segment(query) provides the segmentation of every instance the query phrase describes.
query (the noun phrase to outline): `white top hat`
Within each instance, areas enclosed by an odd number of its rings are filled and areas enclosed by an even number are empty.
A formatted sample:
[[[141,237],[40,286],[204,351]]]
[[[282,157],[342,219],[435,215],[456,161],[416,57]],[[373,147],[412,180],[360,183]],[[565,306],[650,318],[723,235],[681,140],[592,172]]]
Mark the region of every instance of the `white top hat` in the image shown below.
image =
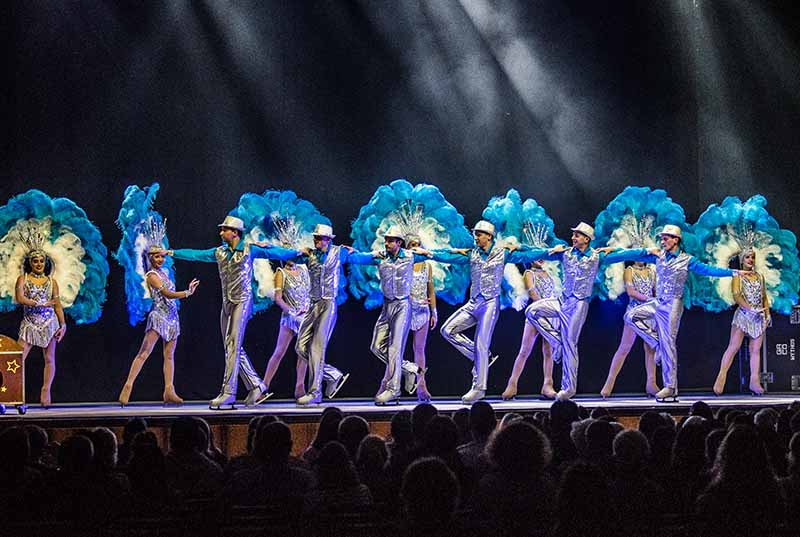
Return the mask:
[[[324,224],[317,224],[312,234],[312,235],[317,236],[321,236],[333,239],[335,236],[331,226]]]
[[[403,231],[399,226],[393,225],[384,233],[384,237],[391,237],[400,239],[405,241],[405,237]]]
[[[586,236],[591,240],[594,240],[595,236],[594,235],[594,228],[588,224],[584,222],[580,222],[576,227],[571,228],[571,230],[581,233]]]
[[[478,231],[484,232],[489,234],[493,236],[495,235],[495,226],[491,223],[485,220],[479,220],[472,229],[473,232]]]
[[[682,231],[680,227],[676,225],[667,224],[663,228],[659,235],[660,236],[665,234],[680,238],[682,237]]]
[[[218,224],[218,227],[225,227],[229,228],[236,229],[242,232],[244,231],[244,223],[242,219],[233,216],[227,215],[222,223]]]

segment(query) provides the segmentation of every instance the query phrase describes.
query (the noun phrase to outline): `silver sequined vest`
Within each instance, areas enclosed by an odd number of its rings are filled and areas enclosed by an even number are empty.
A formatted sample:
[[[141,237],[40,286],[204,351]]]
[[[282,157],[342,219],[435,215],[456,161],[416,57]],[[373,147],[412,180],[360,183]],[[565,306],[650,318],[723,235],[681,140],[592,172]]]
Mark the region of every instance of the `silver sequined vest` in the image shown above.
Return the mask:
[[[242,303],[252,299],[253,262],[250,252],[250,245],[246,243],[241,251],[232,250],[232,255],[228,256],[229,249],[223,246],[218,247],[215,251],[215,256],[218,266],[222,290],[223,300],[232,303]]]
[[[683,252],[669,259],[664,255],[658,258],[656,264],[656,296],[659,302],[666,302],[683,297],[685,283],[688,277],[688,265],[693,257]]]
[[[412,252],[408,250],[403,250],[403,257],[394,258],[384,253],[381,261],[378,266],[381,289],[385,299],[391,300],[398,299],[407,298],[410,293],[413,276],[414,257]]]
[[[330,300],[335,299],[338,293],[339,275],[341,265],[340,256],[340,250],[341,246],[335,245],[329,247],[324,263],[320,263],[318,259],[316,251],[312,251],[308,258],[307,264],[311,282],[311,290],[310,294],[313,301],[324,299]]]
[[[591,296],[594,282],[599,266],[600,258],[598,252],[592,249],[588,255],[579,255],[575,253],[575,248],[569,248],[564,252],[562,260],[562,266],[564,277],[562,291],[563,297],[568,297],[573,296],[579,299],[585,299]]]
[[[505,250],[499,245],[496,242],[485,259],[481,254],[479,248],[473,248],[470,259],[471,281],[470,299],[474,299],[480,295],[487,299],[491,299],[499,296],[501,289],[501,285],[504,273],[505,259]]]

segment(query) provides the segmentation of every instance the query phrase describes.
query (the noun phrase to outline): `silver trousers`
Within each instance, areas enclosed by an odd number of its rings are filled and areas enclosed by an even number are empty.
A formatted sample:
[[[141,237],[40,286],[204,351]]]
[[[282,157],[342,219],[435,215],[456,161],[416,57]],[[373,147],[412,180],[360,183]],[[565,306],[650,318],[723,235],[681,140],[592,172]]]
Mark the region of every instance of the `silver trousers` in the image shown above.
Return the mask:
[[[589,305],[589,299],[581,299],[572,296],[565,298],[551,298],[536,301],[529,305],[525,312],[527,319],[552,346],[554,361],[562,363],[561,390],[572,393],[577,393],[577,381],[579,364],[578,341],[588,313]]]
[[[336,323],[337,315],[337,305],[335,300],[321,299],[312,303],[301,324],[298,331],[295,349],[298,356],[308,362],[308,371],[307,394],[320,395],[323,376],[337,379],[343,375],[339,370],[331,367],[325,369],[325,356],[329,340]]]
[[[633,307],[626,312],[625,321],[643,340],[656,349],[656,363],[661,365],[662,369],[663,384],[665,388],[671,388],[677,391],[677,355],[676,342],[684,307],[682,298],[678,298],[670,301],[660,302],[654,299]]]
[[[471,299],[450,316],[443,324],[440,331],[443,337],[461,353],[473,362],[472,374],[473,376],[472,389],[485,391],[487,387],[488,367],[488,361],[492,336],[499,314],[500,306],[497,298],[486,299],[479,295],[477,298]],[[475,325],[475,341],[470,339],[462,333]]]
[[[260,385],[261,379],[256,373],[242,345],[247,325],[252,313],[252,302],[248,300],[241,303],[223,302],[220,318],[221,329],[225,352],[225,370],[222,387],[222,393],[232,395],[237,394],[237,378],[240,377],[249,391]]]
[[[409,297],[404,299],[384,300],[381,312],[374,328],[370,349],[373,354],[386,364],[386,368],[383,380],[385,384],[386,389],[398,394],[401,390],[401,375],[403,368],[403,356],[410,327],[411,313],[411,305]]]

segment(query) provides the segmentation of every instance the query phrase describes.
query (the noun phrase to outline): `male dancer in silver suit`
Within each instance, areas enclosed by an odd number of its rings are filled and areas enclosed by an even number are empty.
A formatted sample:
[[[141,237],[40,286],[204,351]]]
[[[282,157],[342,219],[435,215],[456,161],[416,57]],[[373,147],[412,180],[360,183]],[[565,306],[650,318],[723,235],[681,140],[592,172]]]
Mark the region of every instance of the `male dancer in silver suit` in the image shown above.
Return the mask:
[[[370,349],[374,355],[386,364],[386,368],[379,391],[375,397],[375,405],[383,405],[398,400],[401,393],[401,375],[407,368],[403,355],[410,326],[411,314],[411,305],[410,296],[414,264],[425,260],[428,258],[403,248],[405,240],[404,234],[398,226],[391,226],[384,235],[385,250],[380,252],[366,253],[356,252],[350,254],[349,262],[356,264],[377,264],[381,289],[384,297],[384,301],[380,315],[375,325]],[[413,366],[415,373],[419,370],[414,363],[407,362],[408,366]]]
[[[662,369],[663,387],[655,396],[657,401],[676,400],[678,392],[677,381],[677,357],[676,340],[684,307],[683,302],[684,287],[689,271],[705,276],[725,277],[747,272],[711,266],[700,262],[692,256],[681,250],[682,233],[681,228],[675,225],[665,225],[660,234],[661,249],[638,249],[639,257],[635,260],[656,264],[656,298],[629,309],[625,316],[625,321],[645,341],[656,349],[656,362],[661,364]],[[655,321],[655,327],[646,321]]]
[[[333,245],[331,240],[335,237],[331,226],[318,223],[313,233],[314,249],[306,248],[302,250],[305,257],[301,262],[305,262],[309,271],[311,287],[310,292],[311,303],[298,331],[295,349],[298,356],[309,364],[308,372],[307,393],[296,400],[299,406],[319,404],[322,398],[322,384],[327,346],[337,319],[337,300],[340,273],[342,265],[348,261],[350,254],[348,249],[339,245]],[[340,376],[328,385],[326,395],[331,398],[341,387],[350,375],[344,375],[337,369],[329,367],[327,372],[338,372]]]
[[[561,298],[537,301],[526,309],[526,318],[543,336],[551,344],[554,362],[562,361],[561,390],[555,395],[558,400],[570,399],[577,391],[577,379],[579,363],[578,342],[587,315],[595,278],[600,266],[630,260],[641,253],[637,250],[619,250],[613,253],[607,253],[614,248],[591,248],[590,243],[594,238],[594,230],[592,226],[582,222],[572,229],[572,248],[566,248],[562,243],[551,249],[532,249],[537,259],[557,260],[561,262],[563,277]],[[558,323],[551,323],[550,319],[559,319]]]
[[[252,314],[252,300],[253,259],[260,258],[286,260],[302,255],[298,251],[275,247],[263,247],[243,242],[244,223],[241,219],[228,215],[219,226],[223,245],[205,250],[185,249],[177,249],[166,252],[177,259],[217,263],[220,277],[223,301],[220,320],[225,352],[226,364],[222,387],[219,395],[209,403],[211,409],[233,408],[236,399],[237,385],[237,377],[241,377],[249,392],[245,402],[245,406],[255,406],[269,396],[267,389],[255,371],[242,345],[247,324]]]
[[[493,333],[500,310],[499,298],[505,263],[527,263],[535,260],[527,246],[512,252],[496,242],[494,225],[482,219],[473,228],[475,247],[470,250],[462,249],[433,251],[432,259],[440,262],[462,264],[470,263],[471,279],[470,299],[446,320],[440,330],[443,337],[460,352],[473,362],[473,379],[471,388],[462,398],[463,404],[471,404],[483,398],[487,388],[490,346]],[[475,325],[475,341],[470,339],[463,333]]]

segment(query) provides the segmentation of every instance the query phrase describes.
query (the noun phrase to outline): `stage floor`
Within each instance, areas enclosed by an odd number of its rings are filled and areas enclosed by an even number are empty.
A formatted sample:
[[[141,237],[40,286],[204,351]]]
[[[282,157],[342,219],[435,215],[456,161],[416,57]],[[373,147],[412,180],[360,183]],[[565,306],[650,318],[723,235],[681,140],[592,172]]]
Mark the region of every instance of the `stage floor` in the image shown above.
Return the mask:
[[[159,402],[137,402],[122,408],[118,404],[106,403],[71,403],[57,404],[45,409],[37,404],[27,406],[25,414],[21,416],[14,406],[7,406],[5,416],[0,416],[0,420],[64,420],[68,421],[122,419],[137,416],[166,419],[187,415],[230,421],[246,421],[257,414],[271,414],[279,416],[286,421],[303,422],[317,421],[323,410],[328,406],[335,406],[347,413],[359,414],[369,420],[382,420],[400,410],[412,410],[417,403],[415,398],[403,398],[398,405],[377,406],[369,399],[338,399],[328,400],[318,406],[300,408],[291,400],[271,399],[254,408],[246,408],[240,403],[236,409],[217,411],[209,409],[207,401],[191,401],[179,406],[164,406]],[[609,409],[613,414],[621,416],[637,416],[648,410],[666,411],[677,414],[685,413],[697,401],[705,401],[713,407],[730,406],[758,408],[787,405],[800,398],[800,394],[769,394],[758,397],[736,394],[717,397],[709,393],[689,393],[680,396],[678,402],[658,403],[653,399],[638,395],[618,395],[605,400],[597,396],[581,395],[574,398],[575,402],[589,409],[601,407]],[[553,401],[531,396],[503,401],[497,397],[486,397],[500,415],[510,412],[525,412],[548,410]],[[436,398],[432,402],[440,411],[449,412],[465,407],[458,398]]]

